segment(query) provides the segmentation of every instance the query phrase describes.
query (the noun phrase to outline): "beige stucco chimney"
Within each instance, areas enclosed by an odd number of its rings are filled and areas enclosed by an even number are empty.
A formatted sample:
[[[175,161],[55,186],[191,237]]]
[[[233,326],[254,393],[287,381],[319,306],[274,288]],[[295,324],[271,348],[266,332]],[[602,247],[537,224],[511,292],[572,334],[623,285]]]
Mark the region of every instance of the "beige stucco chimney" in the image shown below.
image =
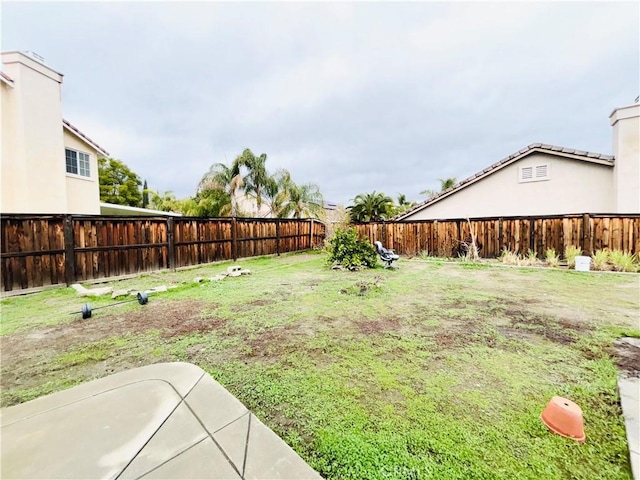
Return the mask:
[[[613,130],[613,153],[615,158],[614,169],[614,189],[616,213],[640,213],[640,103],[629,106],[618,108],[611,113],[610,119]]]
[[[39,58],[19,52],[3,52],[1,56],[3,73],[7,76],[1,86],[0,111],[1,140],[0,151],[1,179],[0,208],[3,213],[65,213],[67,209],[66,181],[62,120],[61,93],[62,75],[43,64]]]

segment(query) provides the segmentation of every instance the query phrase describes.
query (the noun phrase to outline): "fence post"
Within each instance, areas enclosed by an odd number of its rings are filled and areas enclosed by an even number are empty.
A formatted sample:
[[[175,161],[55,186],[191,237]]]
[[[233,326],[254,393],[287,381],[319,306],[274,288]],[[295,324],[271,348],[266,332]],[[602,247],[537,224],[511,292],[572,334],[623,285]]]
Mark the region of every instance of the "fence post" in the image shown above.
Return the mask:
[[[313,247],[313,235],[314,221],[312,217],[310,220],[310,224],[309,243],[309,248],[312,249]]]
[[[581,247],[585,255],[590,256],[592,252],[591,251],[591,233],[590,218],[588,213],[583,214],[582,237],[582,243]]]
[[[385,248],[391,248],[389,247],[391,246],[387,245],[386,236],[386,224],[384,220],[382,222],[382,243]]]
[[[534,232],[535,222],[533,218],[529,218],[529,250],[530,252],[535,251],[535,243]]]
[[[174,220],[174,217],[169,216],[167,219],[167,232],[168,248],[167,252],[168,264],[168,268],[175,271],[176,267],[175,256]]]
[[[237,223],[235,215],[232,219],[231,234],[232,232],[232,257],[235,262],[237,259]]]
[[[276,219],[276,252],[277,256],[280,256],[280,219]]]
[[[65,252],[65,280],[68,287],[75,282],[75,261],[74,236],[73,219],[71,215],[64,215],[64,224],[63,228]]]
[[[434,235],[434,240],[435,246],[434,244],[434,251],[436,256],[440,256],[439,244],[438,231],[438,221],[434,220],[432,224],[433,231]]]

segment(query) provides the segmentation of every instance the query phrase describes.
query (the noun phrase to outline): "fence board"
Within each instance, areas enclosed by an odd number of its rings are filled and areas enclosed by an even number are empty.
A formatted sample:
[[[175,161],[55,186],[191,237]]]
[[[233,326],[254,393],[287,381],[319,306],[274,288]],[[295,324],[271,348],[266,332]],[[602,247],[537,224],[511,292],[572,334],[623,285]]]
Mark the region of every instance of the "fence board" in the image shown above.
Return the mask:
[[[412,256],[424,252],[435,255],[448,257],[453,255],[459,245],[470,237],[469,222],[477,237],[478,242],[482,244],[481,256],[488,258],[497,257],[504,247],[513,252],[527,254],[530,249],[535,251],[540,257],[544,256],[547,249],[552,248],[562,256],[568,246],[578,246],[587,254],[605,248],[622,250],[632,253],[640,253],[640,215],[590,214],[576,214],[538,217],[525,217],[481,218],[473,219],[427,220],[412,222],[379,222],[354,224],[359,236],[373,243],[378,239],[388,248],[392,248],[399,254]]]
[[[3,291],[18,290],[68,282],[106,278],[139,272],[187,266],[234,258],[233,237],[237,238],[236,255],[240,257],[275,254],[303,250],[323,244],[325,233],[324,223],[304,219],[265,219],[193,218],[76,216],[23,214],[3,216],[1,220],[0,271]],[[65,243],[65,218],[69,221],[68,239]]]

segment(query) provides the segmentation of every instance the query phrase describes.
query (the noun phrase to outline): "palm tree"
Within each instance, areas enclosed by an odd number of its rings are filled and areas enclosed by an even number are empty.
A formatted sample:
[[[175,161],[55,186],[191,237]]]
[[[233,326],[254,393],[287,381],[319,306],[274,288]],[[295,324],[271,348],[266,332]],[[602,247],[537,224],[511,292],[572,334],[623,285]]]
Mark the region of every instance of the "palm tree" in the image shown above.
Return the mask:
[[[441,192],[442,192],[452,187],[456,184],[458,178],[454,177],[448,177],[450,178],[442,179],[438,179],[441,185]]]
[[[250,149],[245,149],[241,155],[239,161],[241,165],[245,166],[248,172],[244,179],[245,180],[244,189],[246,193],[254,197],[259,212],[262,204],[264,190],[267,184],[269,177],[266,166],[267,155],[263,153],[259,156],[255,156]]]
[[[398,194],[397,199],[397,205],[394,209],[394,214],[402,213],[403,212],[408,210],[414,206],[416,202],[411,202],[407,200],[407,198],[405,194]]]
[[[393,212],[393,200],[388,196],[381,192],[375,192],[368,194],[358,194],[354,199],[354,205],[350,207],[350,216],[352,221],[361,222],[379,221],[387,218]]]
[[[288,195],[287,193],[292,183],[291,176],[288,170],[284,169],[279,169],[274,174],[269,176],[264,186],[263,193],[268,206],[270,215],[276,218],[282,218],[284,214],[284,210]]]
[[[314,217],[319,218],[324,208],[324,200],[318,186],[312,183],[298,185],[289,180],[285,185],[285,190],[286,198],[280,213],[279,217],[283,218],[294,217],[292,218]]]
[[[454,186],[457,181],[457,177],[450,177],[445,179],[438,179],[440,183],[440,187],[441,187],[439,192],[434,190],[428,189],[420,192],[421,195],[426,195],[429,199],[448,189]]]
[[[232,216],[237,216],[237,202],[236,193],[238,189],[242,187],[244,183],[240,168],[242,164],[242,159],[239,155],[232,163],[230,167],[222,163],[216,163],[211,166],[208,172],[205,173],[198,186],[197,194],[201,194],[209,190],[219,190],[224,192],[228,195],[230,207],[230,212]]]

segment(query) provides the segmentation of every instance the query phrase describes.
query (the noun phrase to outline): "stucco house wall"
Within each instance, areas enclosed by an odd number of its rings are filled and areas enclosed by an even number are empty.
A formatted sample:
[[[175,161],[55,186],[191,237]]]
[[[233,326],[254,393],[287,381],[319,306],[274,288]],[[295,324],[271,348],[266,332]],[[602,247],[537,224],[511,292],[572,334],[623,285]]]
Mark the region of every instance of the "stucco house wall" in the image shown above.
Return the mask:
[[[65,124],[62,115],[61,90],[63,76],[41,62],[21,52],[3,52],[2,57],[2,71],[0,117],[2,146],[0,150],[1,179],[0,210],[4,213],[65,213],[100,214],[97,157],[107,152],[100,151],[89,141],[84,141],[79,131],[73,134]],[[91,176],[86,178],[66,173],[65,147],[90,154]]]
[[[402,221],[475,217],[556,215],[582,213],[609,213],[632,214],[640,213],[640,103],[616,109],[610,116],[613,139],[613,156],[542,144],[534,144],[502,160],[395,218]],[[548,177],[523,180],[522,169],[531,168],[530,172],[535,172],[538,166],[548,171]]]
[[[584,161],[558,157],[542,153],[533,153],[521,160],[511,164],[465,188],[410,216],[406,220],[438,219],[476,217],[544,215],[562,213],[595,212],[612,212],[614,207],[613,186],[613,170],[611,166],[589,163]],[[548,164],[549,172],[549,180],[519,182],[520,168]]]
[[[613,131],[613,152],[616,159],[615,167],[614,188],[616,199],[616,213],[640,213],[640,103],[630,106],[617,109],[611,114],[610,118]]]
[[[90,155],[90,177],[87,177],[65,172],[66,179],[67,201],[67,212],[71,213],[86,214],[100,214],[100,197],[98,171],[98,158],[101,154],[94,148],[90,145],[84,142],[64,128],[63,135],[64,147]]]
[[[2,170],[2,211],[7,212],[23,212],[54,213],[65,212],[67,208],[65,169],[63,158],[64,147],[61,133],[62,117],[60,84],[63,76],[18,52],[2,54],[3,69],[13,81],[13,87],[3,83],[2,126],[3,155],[1,160]],[[8,155],[5,156],[5,144]]]

